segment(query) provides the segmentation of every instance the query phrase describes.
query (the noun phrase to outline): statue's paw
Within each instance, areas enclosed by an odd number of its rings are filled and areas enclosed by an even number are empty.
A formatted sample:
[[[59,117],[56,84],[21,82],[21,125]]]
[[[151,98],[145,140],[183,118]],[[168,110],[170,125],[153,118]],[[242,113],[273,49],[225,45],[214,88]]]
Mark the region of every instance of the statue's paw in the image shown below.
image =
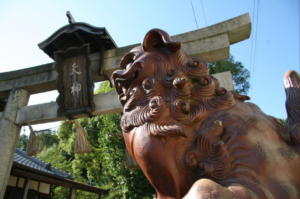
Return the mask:
[[[202,179],[195,182],[189,191],[183,199],[249,199],[256,198],[251,196],[250,192],[245,188],[239,185],[233,185],[229,187],[228,188],[214,182],[214,181],[207,179]]]

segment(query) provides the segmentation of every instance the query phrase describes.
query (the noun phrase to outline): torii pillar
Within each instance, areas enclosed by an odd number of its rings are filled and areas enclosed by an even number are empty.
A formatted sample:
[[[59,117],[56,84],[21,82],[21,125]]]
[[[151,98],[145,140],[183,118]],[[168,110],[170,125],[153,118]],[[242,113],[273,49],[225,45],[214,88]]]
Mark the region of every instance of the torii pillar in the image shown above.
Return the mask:
[[[11,167],[13,162],[15,152],[20,134],[21,126],[15,125],[15,121],[19,108],[27,105],[30,95],[28,91],[21,89],[12,89],[9,94],[9,97],[5,107],[4,111],[0,120],[0,155],[1,159],[0,168],[0,198],[3,198],[6,188],[10,174]]]

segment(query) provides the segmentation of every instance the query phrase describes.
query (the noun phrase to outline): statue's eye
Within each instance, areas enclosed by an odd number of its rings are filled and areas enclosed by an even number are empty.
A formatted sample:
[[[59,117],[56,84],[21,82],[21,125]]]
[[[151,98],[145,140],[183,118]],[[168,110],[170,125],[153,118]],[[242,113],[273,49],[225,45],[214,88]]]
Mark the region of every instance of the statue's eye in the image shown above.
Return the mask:
[[[200,61],[200,60],[196,58],[193,58],[188,62],[188,66],[191,67],[197,67],[199,65]]]
[[[143,88],[146,90],[150,90],[152,88],[153,84],[152,80],[149,78],[148,78],[144,80],[143,83]]]
[[[192,67],[196,67],[200,64],[199,63],[198,61],[193,61],[189,63],[189,66]]]
[[[174,76],[176,72],[176,70],[170,70],[167,72],[167,76],[170,77]]]

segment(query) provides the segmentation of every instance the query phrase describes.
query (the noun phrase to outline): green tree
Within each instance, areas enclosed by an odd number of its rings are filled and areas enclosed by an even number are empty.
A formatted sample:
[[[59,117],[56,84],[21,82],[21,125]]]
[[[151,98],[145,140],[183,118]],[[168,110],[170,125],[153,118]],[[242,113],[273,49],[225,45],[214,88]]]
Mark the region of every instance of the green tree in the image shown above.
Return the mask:
[[[92,152],[87,154],[74,154],[74,145],[76,138],[76,129],[74,124],[61,125],[58,131],[58,136],[60,140],[60,146],[70,155],[75,156],[71,163],[74,176],[81,176],[85,179],[92,180],[93,184],[102,188],[110,189],[110,194],[105,198],[120,198],[124,197],[129,198],[151,198],[155,193],[155,191],[144,175],[141,169],[132,170],[125,167],[124,162],[125,144],[123,138],[120,136],[115,136],[122,133],[120,125],[121,114],[113,114],[109,115],[104,115],[91,118],[83,118],[78,120],[87,133],[92,148]],[[101,83],[96,93],[100,93],[114,91],[114,88],[109,88],[109,82],[107,81]],[[79,196],[76,191],[75,197]],[[79,178],[75,180],[83,180]]]
[[[42,151],[44,148],[48,148],[52,146],[54,144],[58,144],[59,142],[59,140],[55,132],[48,130],[50,131],[46,131],[38,132],[36,134],[36,140],[38,153]],[[19,138],[18,142],[17,147],[24,151],[26,150],[27,145],[29,137],[25,134],[22,134]]]
[[[121,114],[113,114],[111,115],[105,115],[103,119],[104,125],[102,126],[102,130],[99,137],[100,148],[102,148],[102,154],[104,159],[103,164],[104,172],[108,174],[112,181],[112,188],[116,198],[124,197],[131,198],[150,198],[156,193],[154,189],[144,175],[141,169],[130,169],[126,168],[124,164],[125,144],[123,138],[114,136],[116,134],[121,134],[121,130],[120,125]]]
[[[37,146],[38,152],[41,152],[44,148],[48,148],[54,145],[59,143],[59,140],[57,136],[54,131],[49,131],[51,130],[47,131],[37,132],[36,135]]]
[[[25,151],[27,146],[28,140],[28,136],[26,134],[22,134],[19,138],[17,146],[17,148],[21,149],[21,150]]]
[[[284,125],[286,125],[286,119],[277,118],[281,124],[282,123]]]
[[[49,148],[44,147],[42,151],[38,153],[37,157],[45,162],[50,162],[52,167],[59,169],[68,173],[72,173],[72,167],[71,162],[72,158],[68,159],[67,154],[65,151],[63,151],[59,144],[54,143],[52,146],[48,147]],[[52,187],[51,191],[52,193],[51,194],[53,199],[57,199],[68,198],[69,194],[69,189],[68,187],[58,186],[54,186],[56,187]]]
[[[100,83],[98,88],[95,93],[95,94],[104,93],[115,91],[115,88],[111,88],[110,86],[110,82],[108,81],[104,81]]]
[[[210,69],[210,74],[214,74],[229,71],[231,71],[233,80],[235,87],[235,91],[240,94],[247,94],[249,90],[250,86],[249,79],[250,81],[250,72],[245,68],[241,62],[235,61],[233,56],[231,54],[230,57],[227,59],[215,62],[209,63],[208,62],[208,66]]]
[[[59,145],[55,143],[55,144],[48,148],[44,148],[37,156],[37,157],[45,162],[50,162],[52,166],[65,172],[70,173],[72,172],[71,165],[72,157],[68,157],[65,151],[63,151]]]

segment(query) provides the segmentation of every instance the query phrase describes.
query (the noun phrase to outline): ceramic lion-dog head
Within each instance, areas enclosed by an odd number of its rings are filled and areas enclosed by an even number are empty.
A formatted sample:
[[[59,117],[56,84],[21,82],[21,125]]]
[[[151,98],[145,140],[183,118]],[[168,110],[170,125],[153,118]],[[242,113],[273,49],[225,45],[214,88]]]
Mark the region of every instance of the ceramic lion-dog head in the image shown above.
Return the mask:
[[[181,47],[181,42],[174,42],[166,32],[159,29],[153,29],[147,33],[141,45],[133,49],[124,56],[120,64],[121,68],[112,74],[111,82],[115,87],[124,108],[121,123],[124,138],[128,151],[132,157],[139,165],[150,182],[156,190],[159,198],[257,198],[300,198],[300,158],[299,153],[300,139],[299,76],[296,72],[290,71],[286,74],[285,80],[290,80],[291,91],[286,90],[288,98],[287,103],[296,110],[290,111],[287,125],[283,125],[274,118],[265,114],[255,105],[244,101],[251,98],[220,87],[218,80],[209,74],[209,69],[204,61],[200,59],[189,57]]]

